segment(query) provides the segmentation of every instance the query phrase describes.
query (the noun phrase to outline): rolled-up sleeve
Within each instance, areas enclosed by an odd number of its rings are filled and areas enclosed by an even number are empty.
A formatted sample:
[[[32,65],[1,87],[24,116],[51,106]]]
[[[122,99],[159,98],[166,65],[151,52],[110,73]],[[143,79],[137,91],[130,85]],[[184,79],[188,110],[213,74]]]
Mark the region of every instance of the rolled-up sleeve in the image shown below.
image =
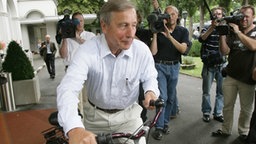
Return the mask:
[[[150,53],[150,54],[147,55],[144,61],[146,63],[145,66],[144,72],[142,74],[142,80],[144,92],[148,91],[150,90],[154,92],[157,97],[159,97],[160,93],[159,89],[158,88],[158,83],[157,78],[158,74],[156,69],[155,67],[155,63],[152,55],[150,51],[146,51]]]
[[[84,62],[83,64],[84,59],[79,56],[81,54],[78,54],[74,59],[68,69],[67,72],[61,81],[57,88],[57,98],[58,118],[59,125],[62,126],[65,133],[65,134],[72,129],[78,127],[84,128],[84,126],[81,118],[78,113],[79,94],[83,87],[84,82],[87,78],[86,74],[87,76],[88,69]]]

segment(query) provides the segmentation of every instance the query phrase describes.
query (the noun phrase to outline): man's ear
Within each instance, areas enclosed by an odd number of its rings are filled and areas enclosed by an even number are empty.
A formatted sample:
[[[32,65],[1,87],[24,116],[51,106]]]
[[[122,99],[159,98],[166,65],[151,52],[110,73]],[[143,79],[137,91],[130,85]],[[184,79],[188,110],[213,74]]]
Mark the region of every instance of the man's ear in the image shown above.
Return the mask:
[[[103,33],[106,33],[106,31],[108,24],[107,24],[103,21],[101,19],[100,23],[101,27]]]

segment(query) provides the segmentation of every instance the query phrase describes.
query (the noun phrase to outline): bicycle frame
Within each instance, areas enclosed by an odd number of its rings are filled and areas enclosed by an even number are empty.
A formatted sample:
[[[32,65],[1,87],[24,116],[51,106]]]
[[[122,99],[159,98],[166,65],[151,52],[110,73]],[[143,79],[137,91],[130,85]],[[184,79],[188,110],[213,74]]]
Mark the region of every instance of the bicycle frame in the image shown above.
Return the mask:
[[[43,133],[45,140],[46,138],[46,144],[68,144],[68,140],[67,139],[64,135],[64,133],[62,127],[59,127],[55,126],[57,127],[52,127],[42,132],[42,135]]]
[[[138,129],[139,130],[136,130],[134,134],[128,133],[118,133],[98,134],[96,138],[97,142],[97,144],[111,144],[113,143],[113,139],[123,138],[127,138],[128,141],[130,139],[136,141],[140,139],[142,136],[146,135],[149,131],[155,124],[159,118],[160,115],[162,111],[164,105],[164,101],[161,99],[156,100],[158,101],[152,102],[149,104],[152,106],[156,106],[157,110],[157,111],[152,121],[149,121],[148,124],[146,124]]]

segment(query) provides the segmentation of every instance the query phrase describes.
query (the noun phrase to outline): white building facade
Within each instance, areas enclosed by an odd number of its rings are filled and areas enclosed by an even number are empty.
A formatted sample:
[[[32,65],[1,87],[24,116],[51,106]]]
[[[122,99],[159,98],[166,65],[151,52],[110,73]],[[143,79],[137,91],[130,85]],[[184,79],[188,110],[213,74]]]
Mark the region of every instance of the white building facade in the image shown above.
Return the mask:
[[[56,31],[56,25],[59,20],[63,18],[63,16],[58,16],[57,11],[57,0],[0,0],[0,41],[6,42],[6,46],[11,40],[15,40],[20,43],[23,49],[28,49],[32,51],[37,51],[37,44],[39,39],[43,41],[46,34],[51,35],[51,40],[57,44],[55,39]],[[96,14],[87,14],[84,15],[86,24],[93,22],[97,18]]]

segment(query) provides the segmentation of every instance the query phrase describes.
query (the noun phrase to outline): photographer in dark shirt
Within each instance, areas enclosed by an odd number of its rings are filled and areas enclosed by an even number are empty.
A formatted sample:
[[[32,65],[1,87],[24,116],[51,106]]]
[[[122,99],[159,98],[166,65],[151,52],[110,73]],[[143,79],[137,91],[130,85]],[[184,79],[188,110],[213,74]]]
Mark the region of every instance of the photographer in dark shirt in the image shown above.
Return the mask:
[[[234,108],[237,96],[239,95],[240,105],[241,110],[239,116],[238,127],[239,139],[245,141],[247,137],[249,130],[250,120],[253,108],[255,89],[255,82],[252,78],[253,65],[254,57],[256,49],[256,28],[253,22],[255,15],[255,11],[253,6],[247,5],[249,6],[243,6],[239,11],[245,16],[237,23],[229,23],[230,29],[230,34],[220,36],[220,50],[223,54],[228,55],[228,64],[226,68],[227,76],[223,82],[223,86],[224,106],[223,111],[224,121],[222,125],[222,129],[220,129],[212,133],[212,136],[228,136],[232,134],[232,130],[234,114]]]
[[[248,144],[255,144],[256,142],[256,100],[254,100],[254,110],[251,118],[250,125],[250,129],[247,140],[248,140]],[[252,76],[253,80],[255,80],[256,82],[256,69],[255,64],[256,66],[256,59],[254,59],[254,67]],[[256,90],[255,92],[255,99],[256,97]]]
[[[224,66],[226,60],[224,56],[220,53],[219,48],[219,34],[216,28],[218,26],[222,24],[216,20],[224,17],[224,9],[221,7],[217,7],[212,10],[213,15],[216,19],[213,19],[211,25],[206,27],[202,29],[201,34],[198,40],[202,43],[201,52],[201,57],[203,64],[202,73],[201,71],[202,81],[202,91],[203,89],[202,99],[201,110],[203,114],[203,121],[206,122],[210,122],[210,118],[211,112],[213,110],[213,119],[223,123],[224,120],[222,115],[223,103],[223,98],[222,85],[223,79],[222,74],[221,72]],[[210,92],[212,85],[214,81],[215,78],[216,82],[216,93],[214,109],[213,109],[212,110]]]
[[[156,68],[158,72],[158,84],[160,92],[160,96],[164,101],[166,105],[165,106],[157,122],[156,123],[155,130],[152,135],[154,139],[158,140],[162,140],[163,133],[168,134],[169,132],[169,122],[172,111],[177,108],[176,99],[177,101],[177,93],[176,88],[178,81],[179,72],[181,60],[181,55],[187,54],[189,52],[191,45],[189,38],[189,33],[187,29],[181,26],[177,25],[179,10],[174,6],[170,5],[166,7],[164,12],[169,15],[169,18],[164,20],[163,28],[163,32],[154,33],[150,49],[154,57],[155,63]],[[153,0],[153,3],[158,2],[155,0]]]

